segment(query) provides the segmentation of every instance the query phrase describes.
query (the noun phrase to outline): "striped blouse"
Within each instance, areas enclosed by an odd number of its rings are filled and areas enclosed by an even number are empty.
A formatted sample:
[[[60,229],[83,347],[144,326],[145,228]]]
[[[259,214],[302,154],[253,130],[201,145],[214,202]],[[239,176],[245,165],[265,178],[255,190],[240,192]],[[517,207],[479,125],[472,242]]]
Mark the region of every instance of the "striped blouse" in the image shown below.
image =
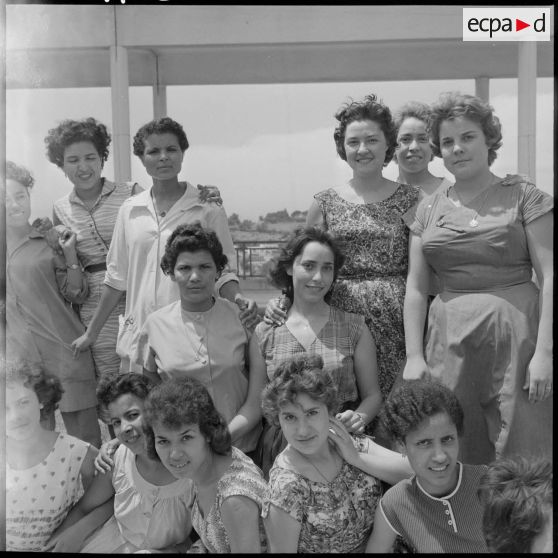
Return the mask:
[[[105,264],[119,208],[125,200],[140,190],[138,185],[130,182],[122,183],[115,183],[103,178],[103,184],[101,193],[94,207],[89,211],[73,190],[68,194],[55,202],[53,212],[53,220],[55,225],[62,224],[74,231],[77,236],[76,248],[81,265],[85,267],[94,264]]]
[[[400,535],[419,553],[488,553],[482,530],[482,518],[483,510],[477,494],[480,479],[487,469],[487,465],[464,465],[459,463],[460,470],[457,486],[451,494],[441,498],[430,495],[422,488],[416,476],[401,481],[387,491],[380,502],[380,508],[386,520],[396,534]]]

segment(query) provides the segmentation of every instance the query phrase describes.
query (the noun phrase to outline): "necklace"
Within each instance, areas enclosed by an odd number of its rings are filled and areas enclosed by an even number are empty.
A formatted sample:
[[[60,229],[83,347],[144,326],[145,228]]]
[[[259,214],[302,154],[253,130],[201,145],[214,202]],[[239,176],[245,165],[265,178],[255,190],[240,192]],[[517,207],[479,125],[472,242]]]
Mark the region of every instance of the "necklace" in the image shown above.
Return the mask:
[[[476,211],[474,215],[468,223],[470,227],[475,228],[479,226],[479,223],[477,219],[481,210],[482,210],[487,200],[487,198],[492,186],[496,182],[496,178],[497,177],[493,176],[490,184],[486,187],[484,196],[481,204]],[[465,206],[454,185],[451,188],[458,200],[461,207],[465,207]]]
[[[299,451],[294,448],[293,449],[300,455],[311,465],[326,482],[328,484],[332,481],[326,477],[321,471],[306,455]]]

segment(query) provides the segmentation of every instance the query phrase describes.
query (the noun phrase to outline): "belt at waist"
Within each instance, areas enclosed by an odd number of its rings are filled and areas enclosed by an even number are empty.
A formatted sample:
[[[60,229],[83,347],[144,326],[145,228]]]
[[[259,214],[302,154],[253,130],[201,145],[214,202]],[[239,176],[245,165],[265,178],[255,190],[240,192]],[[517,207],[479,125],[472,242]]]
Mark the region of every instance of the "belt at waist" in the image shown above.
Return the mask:
[[[84,270],[90,273],[92,273],[102,271],[106,271],[107,267],[106,268],[106,263],[100,263],[96,264],[92,264],[88,266],[85,267]]]

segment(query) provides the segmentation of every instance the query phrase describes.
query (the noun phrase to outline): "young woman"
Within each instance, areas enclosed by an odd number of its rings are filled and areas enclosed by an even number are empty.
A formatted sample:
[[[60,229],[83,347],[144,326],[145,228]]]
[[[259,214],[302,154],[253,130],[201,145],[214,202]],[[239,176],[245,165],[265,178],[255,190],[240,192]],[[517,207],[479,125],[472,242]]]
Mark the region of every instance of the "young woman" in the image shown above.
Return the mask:
[[[95,370],[90,350],[86,351],[74,358],[71,346],[73,339],[84,333],[84,327],[68,302],[73,300],[70,284],[81,283],[83,291],[87,292],[87,281],[77,262],[75,234],[66,235],[56,241],[60,254],[53,253],[44,236],[29,223],[31,210],[30,193],[34,181],[29,171],[9,161],[6,166],[6,243],[7,247],[6,276],[6,347],[8,357],[23,358],[37,364],[48,373],[60,378],[64,392],[60,404],[60,409],[66,430],[70,434],[99,447],[101,438],[96,409],[95,383]],[[50,415],[44,417],[50,429],[54,429],[54,407]]]
[[[23,361],[11,360],[6,363],[6,509],[6,551],[40,552],[45,550],[45,545],[55,530],[62,522],[84,488],[90,486],[94,476],[93,462],[97,450],[85,442],[70,435],[44,429],[41,425],[41,418],[53,412],[62,394],[60,379],[45,373],[42,369]],[[80,529],[85,535],[95,528],[89,518],[80,523]]]
[[[215,230],[225,248],[232,266],[236,260],[225,211],[215,204],[201,204],[198,199],[198,190],[188,182],[179,181],[178,176],[182,168],[184,154],[189,145],[182,125],[167,117],[149,122],[140,128],[134,138],[134,154],[138,156],[153,181],[152,187],[123,203],[119,211],[107,259],[107,269],[103,291],[98,306],[85,334],[73,342],[76,354],[94,343],[107,318],[126,291],[126,313],[121,319],[116,350],[129,367],[135,368],[131,361],[135,352],[139,334],[148,314],[178,299],[179,293],[175,283],[163,275],[159,267],[160,258],[167,240],[173,230],[180,224],[199,221],[205,226]],[[222,274],[216,286],[217,293],[242,307],[241,318],[248,327],[252,327],[257,320],[257,304],[242,296],[236,275],[231,272]]]
[[[410,262],[405,301],[405,324],[407,360],[403,376],[407,380],[431,374],[456,393],[465,411],[465,435],[462,445],[464,462],[487,463],[508,453],[552,455],[552,315],[553,273],[552,258],[553,198],[524,181],[506,188],[490,169],[502,142],[501,125],[490,106],[477,97],[455,93],[443,94],[433,108],[431,135],[435,152],[441,154],[446,167],[455,177],[455,184],[444,188],[422,201],[414,214],[405,217],[411,231],[409,244]],[[428,290],[429,265],[440,279],[440,291],[429,308],[425,349],[423,344]],[[535,269],[538,286],[531,280]]]
[[[234,445],[245,452],[254,451],[261,428],[260,394],[265,382],[265,374],[255,373],[246,358],[250,333],[242,324],[238,306],[228,300],[215,296],[215,287],[227,263],[227,257],[215,232],[196,224],[178,226],[169,237],[161,263],[162,271],[179,287],[180,299],[148,315],[139,336],[136,362],[155,383],[172,378],[188,377],[197,378],[208,390],[218,411],[227,420]]]
[[[459,440],[463,432],[463,411],[455,395],[447,388],[437,382],[417,380],[410,382],[405,382],[393,392],[386,402],[380,416],[385,428],[396,441],[398,449],[407,457],[415,474],[412,478],[403,480],[387,491],[379,503],[375,516],[373,532],[366,548],[366,552],[379,553],[389,552],[398,535],[417,553],[487,553],[482,530],[482,507],[477,495],[478,484],[487,467],[483,465],[464,465],[458,461]]]
[[[107,474],[97,475],[91,485],[69,514],[49,543],[48,548],[60,552],[111,553],[129,553],[144,550],[158,552],[178,552],[188,549],[191,526],[190,512],[193,496],[193,486],[189,480],[176,480],[163,465],[157,455],[147,454],[143,430],[144,403],[150,388],[148,380],[139,374],[128,373],[113,377],[105,377],[99,382],[98,397],[121,444],[114,456],[114,469]],[[88,518],[97,511],[97,527],[105,521],[104,525],[87,540],[81,527],[82,518]]]
[[[258,553],[266,551],[266,539],[260,516],[262,501],[266,485],[261,472],[245,454],[231,445],[231,436],[225,420],[217,411],[207,389],[198,381],[188,377],[168,380],[155,387],[151,392],[146,402],[147,439],[149,451],[158,455],[164,465],[176,478],[193,480],[195,487],[195,497],[192,509],[192,525],[201,538],[192,549],[212,553]]]
[[[258,325],[250,342],[250,373],[271,380],[279,367],[293,356],[304,354],[321,356],[324,362],[324,369],[331,374],[337,389],[337,399],[339,406],[337,416],[351,433],[362,433],[365,427],[378,413],[382,400],[379,387],[375,344],[362,316],[342,311],[328,303],[337,276],[343,264],[344,257],[331,235],[319,228],[309,227],[295,232],[288,241],[271,272],[273,283],[284,290],[293,303],[289,309],[285,323],[277,327],[262,322]],[[285,447],[286,443],[280,428],[268,425],[260,444],[262,468],[266,476],[276,456]]]
[[[270,472],[269,485],[262,513],[271,552],[300,553],[358,552],[363,550],[371,530],[377,503],[381,495],[381,480],[393,484],[410,475],[411,471],[406,460],[399,454],[376,444],[368,438],[352,439],[340,421],[332,416],[337,408],[336,387],[329,373],[324,370],[321,356],[296,356],[279,366],[272,381],[264,388],[262,406],[267,420],[280,425],[288,445],[278,456]]]

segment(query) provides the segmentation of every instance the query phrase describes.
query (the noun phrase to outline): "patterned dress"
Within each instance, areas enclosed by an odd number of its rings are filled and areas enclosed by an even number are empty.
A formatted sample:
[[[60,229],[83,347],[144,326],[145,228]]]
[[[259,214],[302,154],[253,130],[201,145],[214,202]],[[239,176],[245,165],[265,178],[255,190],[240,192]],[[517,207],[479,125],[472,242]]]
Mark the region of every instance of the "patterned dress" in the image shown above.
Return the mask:
[[[89,447],[88,443],[67,434],[59,433],[54,445],[47,457],[38,464],[23,470],[12,469],[6,461],[6,551],[40,551],[58,526],[63,522],[72,506],[77,502],[83,492],[80,471]]]
[[[221,507],[225,499],[232,496],[242,496],[254,501],[261,510],[265,491],[267,487],[260,469],[246,455],[236,448],[232,446],[232,463],[218,482],[216,500],[204,519],[196,497],[194,501],[192,511],[192,525],[200,537],[200,541],[194,544],[190,552],[195,553],[231,553],[230,545],[221,516]],[[260,540],[262,552],[266,552],[267,545],[265,533],[261,517],[259,523]]]
[[[524,182],[515,186],[493,185],[472,208],[456,206],[448,196],[448,189],[438,190],[420,203],[415,213],[406,217],[410,229],[421,238],[424,257],[440,279],[440,291],[429,308],[425,358],[431,374],[453,390],[464,408],[465,420],[461,459],[467,463],[487,463],[503,455],[522,454],[541,454],[552,458],[552,397],[535,404],[528,402],[528,391],[523,389],[527,367],[535,351],[539,320],[539,290],[532,280],[532,263],[525,230],[527,224],[553,210],[553,197]],[[469,225],[473,217],[478,221],[477,227]]]
[[[343,461],[340,471],[332,481],[327,484],[310,480],[297,472],[282,467],[276,463],[271,470],[269,485],[261,515],[267,518],[271,504],[285,512],[301,524],[297,553],[336,553],[363,552],[372,530],[376,508],[381,495],[381,484],[378,479]],[[366,451],[364,447],[355,440],[358,451]],[[367,438],[362,438],[363,443]]]
[[[254,334],[257,338],[259,347],[266,364],[268,379],[272,378],[278,366],[296,355],[308,354],[321,356],[324,362],[324,369],[330,373],[338,390],[339,411],[357,408],[360,401],[354,369],[353,356],[365,324],[363,316],[342,311],[334,307],[330,307],[330,316],[323,328],[319,332],[307,351],[300,343],[285,324],[277,327],[261,322],[256,328]],[[267,423],[260,441],[258,460],[266,478],[275,458],[285,447],[286,443],[280,427]]]
[[[62,224],[76,233],[77,237],[76,250],[80,263],[85,269],[87,280],[87,295],[80,301],[79,316],[84,325],[88,326],[92,319],[101,297],[106,268],[106,260],[119,208],[125,200],[134,194],[138,184],[128,183],[114,183],[104,178],[101,193],[93,208],[87,209],[74,190],[54,203],[53,220],[55,225]],[[115,350],[118,331],[118,316],[124,313],[126,298],[124,294],[110,314],[91,349],[98,377],[110,374],[117,374],[120,366],[120,359]],[[89,270],[88,266],[96,266]]]
[[[325,226],[337,239],[346,257],[345,263],[335,284],[330,303],[346,311],[364,315],[377,347],[378,375],[380,389],[385,400],[405,359],[405,347],[403,323],[403,305],[408,264],[408,231],[401,217],[418,202],[419,190],[414,187],[400,184],[394,193],[386,199],[378,203],[357,204],[344,200],[333,188],[320,192],[314,196],[321,210]]]

